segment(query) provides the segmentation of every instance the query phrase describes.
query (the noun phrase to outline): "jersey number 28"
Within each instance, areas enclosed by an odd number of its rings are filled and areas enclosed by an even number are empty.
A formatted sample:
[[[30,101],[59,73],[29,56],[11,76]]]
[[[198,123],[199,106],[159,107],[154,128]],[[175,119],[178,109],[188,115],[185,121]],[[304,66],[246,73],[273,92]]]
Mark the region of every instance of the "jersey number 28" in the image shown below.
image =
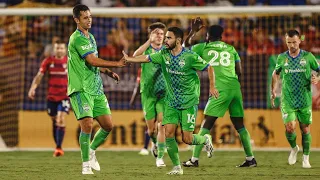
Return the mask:
[[[230,64],[230,60],[231,62],[230,57],[231,57],[230,53],[225,51],[221,52],[220,53],[214,50],[210,50],[208,53],[209,57],[210,56],[214,55],[213,56],[209,63],[212,66],[219,66],[221,64],[223,66],[229,66]],[[218,62],[215,61],[219,58],[221,60]]]

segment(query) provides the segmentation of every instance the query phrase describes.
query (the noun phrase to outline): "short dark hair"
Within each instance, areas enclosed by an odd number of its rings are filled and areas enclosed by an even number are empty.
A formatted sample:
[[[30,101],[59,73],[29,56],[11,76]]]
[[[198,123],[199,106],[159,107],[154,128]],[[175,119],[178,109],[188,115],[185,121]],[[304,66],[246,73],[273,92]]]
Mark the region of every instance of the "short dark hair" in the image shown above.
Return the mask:
[[[166,29],[166,25],[160,22],[154,22],[156,23],[152,23],[152,24],[148,26],[148,33],[150,33],[154,30],[158,28],[160,29],[164,29],[162,30]]]
[[[83,11],[90,11],[89,7],[85,5],[79,4],[75,6],[74,5],[73,12],[73,16],[74,18],[78,18],[79,20],[80,16],[80,12]]]
[[[55,40],[55,44],[65,44],[65,42],[61,40],[57,40],[56,42]]]
[[[177,27],[170,27],[169,26],[168,31],[173,32],[173,34],[174,34],[176,38],[181,38],[183,41],[184,32],[182,31],[183,30]]]
[[[218,25],[213,25],[209,27],[208,32],[210,39],[220,39],[222,38],[222,34],[224,30],[222,26]]]
[[[292,29],[286,32],[288,33],[284,34],[289,37],[293,37],[296,36],[300,37],[300,33],[296,30]]]

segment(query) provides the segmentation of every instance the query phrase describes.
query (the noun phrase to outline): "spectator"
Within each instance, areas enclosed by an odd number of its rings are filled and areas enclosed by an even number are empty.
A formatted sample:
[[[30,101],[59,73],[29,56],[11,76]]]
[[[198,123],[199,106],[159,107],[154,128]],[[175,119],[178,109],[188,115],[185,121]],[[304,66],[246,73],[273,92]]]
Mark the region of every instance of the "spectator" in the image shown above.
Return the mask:
[[[43,58],[40,59],[42,59],[46,58],[50,56],[54,56],[53,47],[56,42],[60,40],[61,39],[57,36],[53,36],[51,42],[51,44],[47,44],[45,47],[44,51]]]
[[[119,60],[122,53],[121,53],[124,48],[121,44],[117,44],[115,40],[116,38],[114,34],[110,30],[107,35],[107,44],[99,49],[99,56],[106,59],[111,60]]]
[[[255,29],[252,34],[253,38],[248,44],[247,55],[251,56],[256,55],[269,55],[274,53],[274,48],[273,44],[271,40],[266,37],[268,37],[266,33],[261,29]]]

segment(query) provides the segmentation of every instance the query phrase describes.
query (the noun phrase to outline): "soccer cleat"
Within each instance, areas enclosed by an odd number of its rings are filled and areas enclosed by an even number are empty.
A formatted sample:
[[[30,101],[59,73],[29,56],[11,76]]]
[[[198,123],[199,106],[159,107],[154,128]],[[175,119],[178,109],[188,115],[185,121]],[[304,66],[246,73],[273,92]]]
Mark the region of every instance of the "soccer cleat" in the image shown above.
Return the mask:
[[[197,159],[195,162],[194,161],[193,163],[191,159],[189,159],[189,160],[182,163],[183,166],[186,167],[198,167],[199,165],[199,163]]]
[[[174,166],[172,170],[171,171],[166,174],[168,175],[183,175],[183,169],[179,166]]]
[[[158,156],[158,149],[156,144],[154,143],[152,143],[151,154],[152,152],[153,157],[157,158]]]
[[[85,174],[83,175],[88,174],[94,174],[92,171],[91,167],[89,162],[83,162],[82,169],[82,174]]]
[[[296,147],[292,148],[289,156],[288,161],[289,165],[292,165],[296,163],[297,159],[297,155],[299,151],[299,149],[298,144]]]
[[[165,167],[166,166],[162,158],[160,159],[157,158],[156,161],[156,166],[159,167]]]
[[[100,166],[95,155],[95,151],[90,149],[90,159],[89,160],[91,168],[97,171],[100,171]]]
[[[247,160],[246,160],[241,164],[235,167],[257,167],[257,163],[254,157],[251,161]]]
[[[212,139],[211,135],[207,134],[203,136],[206,137],[205,149],[207,153],[207,157],[210,158],[212,157],[214,148],[213,146]]]
[[[144,148],[140,150],[139,155],[149,155],[149,151],[146,149]]]
[[[54,152],[53,157],[57,157],[62,156],[64,155],[64,151],[60,148],[56,148]]]
[[[309,162],[309,155],[303,155],[302,162],[302,167],[305,168],[311,168],[311,166]]]

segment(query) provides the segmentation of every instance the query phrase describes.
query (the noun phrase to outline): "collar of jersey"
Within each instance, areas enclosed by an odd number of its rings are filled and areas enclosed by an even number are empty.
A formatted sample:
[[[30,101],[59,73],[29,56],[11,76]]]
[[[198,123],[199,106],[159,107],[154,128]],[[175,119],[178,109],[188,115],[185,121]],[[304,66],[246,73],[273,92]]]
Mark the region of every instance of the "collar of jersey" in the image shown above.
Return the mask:
[[[185,48],[183,47],[181,52],[177,55],[176,56],[172,55],[171,51],[170,54],[172,58],[176,58],[180,56],[185,50]]]
[[[150,45],[149,47],[153,49],[157,52],[163,49],[163,46],[160,47],[162,48],[157,49],[153,47]]]
[[[287,52],[288,57],[294,60],[295,59],[299,58],[303,50],[301,48],[300,51],[298,55],[298,57],[297,55],[294,59],[291,55],[290,57],[289,50]]]

